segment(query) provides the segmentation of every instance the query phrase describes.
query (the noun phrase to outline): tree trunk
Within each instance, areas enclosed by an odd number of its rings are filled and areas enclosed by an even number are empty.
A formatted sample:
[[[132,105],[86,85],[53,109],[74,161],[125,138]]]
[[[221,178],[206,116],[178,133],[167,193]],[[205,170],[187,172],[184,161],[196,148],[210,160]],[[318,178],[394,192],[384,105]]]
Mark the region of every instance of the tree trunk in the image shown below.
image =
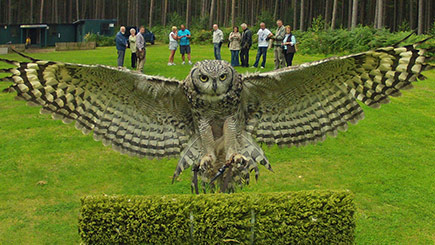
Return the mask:
[[[348,29],[351,29],[352,19],[352,4],[353,0],[348,0],[348,13],[347,18],[348,16],[347,25]]]
[[[232,0],[231,15],[231,20],[232,18],[231,25],[234,26],[235,26],[235,0]]]
[[[33,23],[33,2],[35,1],[31,0],[30,1],[30,23]]]
[[[377,29],[382,29],[384,25],[383,23],[384,23],[383,21],[384,17],[384,13],[383,0],[378,0],[377,11]]]
[[[209,22],[209,26],[210,28],[213,24],[214,19],[214,15],[215,1],[217,0],[211,0],[210,9]]]
[[[305,15],[304,17],[305,0],[301,0],[300,13],[300,25],[299,29],[302,31],[304,31],[304,19]]]
[[[76,20],[79,20],[80,18],[79,11],[80,13],[79,8],[79,0],[76,0]]]
[[[357,24],[358,10],[358,0],[353,0],[352,17],[352,24],[351,28],[353,29],[355,28]]]
[[[293,16],[292,30],[296,30],[297,24],[297,0],[292,0]]]
[[[154,4],[154,0],[150,0],[150,4],[149,15],[149,29],[153,28],[152,27],[153,13]]]
[[[106,1],[103,0],[101,4],[100,17],[101,19],[105,19],[106,15],[105,17],[106,13],[105,15],[105,10],[106,4],[105,6]],[[136,0],[137,3],[138,0]]]
[[[139,27],[140,25],[140,18],[139,13],[140,5],[139,0],[135,0],[136,2],[135,14],[136,18],[135,23],[136,21],[136,27]],[[104,11],[103,14],[104,16]]]
[[[280,4],[279,5],[279,0],[275,0],[275,3],[273,15],[273,19],[276,20],[277,18],[278,7]]]
[[[58,13],[59,9],[58,11],[59,7],[58,4],[58,0],[54,0],[54,6],[55,14],[54,12],[55,18],[55,23],[59,23],[59,15]]]
[[[328,26],[329,22],[330,16],[329,17],[330,13],[330,7],[329,9],[330,1],[331,0],[326,0],[325,5],[325,29],[327,29],[329,25]]]
[[[44,4],[44,0],[41,0],[40,11],[40,16],[39,23],[42,23],[43,21]],[[9,0],[9,4],[11,1],[12,0]]]
[[[12,0],[9,0],[8,3],[8,24],[12,24],[12,8],[11,4]],[[43,6],[43,0],[42,1],[41,5],[42,4]]]
[[[186,11],[186,27],[188,28],[190,27],[191,11],[191,0],[187,0]],[[166,1],[167,3],[167,0]]]
[[[418,33],[419,35],[423,34],[423,29],[424,15],[423,17],[424,9],[424,2],[423,0],[419,0],[418,3]]]
[[[336,18],[337,14],[338,0],[334,0],[333,5],[332,19],[331,22],[331,29],[334,29],[335,28]]]
[[[164,5],[162,6],[163,10],[162,19],[162,25],[165,26],[167,25],[167,15],[168,11],[167,13],[168,7],[168,0],[164,0]],[[187,16],[186,18],[186,23],[187,21]]]

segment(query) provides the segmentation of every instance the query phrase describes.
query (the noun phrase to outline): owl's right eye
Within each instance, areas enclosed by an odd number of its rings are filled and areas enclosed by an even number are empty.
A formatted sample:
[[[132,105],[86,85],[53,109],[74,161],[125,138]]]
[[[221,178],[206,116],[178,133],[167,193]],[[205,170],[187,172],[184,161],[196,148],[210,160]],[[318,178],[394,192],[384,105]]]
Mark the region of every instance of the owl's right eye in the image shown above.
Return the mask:
[[[201,75],[200,76],[200,80],[203,82],[207,82],[209,78],[207,77],[209,76]]]

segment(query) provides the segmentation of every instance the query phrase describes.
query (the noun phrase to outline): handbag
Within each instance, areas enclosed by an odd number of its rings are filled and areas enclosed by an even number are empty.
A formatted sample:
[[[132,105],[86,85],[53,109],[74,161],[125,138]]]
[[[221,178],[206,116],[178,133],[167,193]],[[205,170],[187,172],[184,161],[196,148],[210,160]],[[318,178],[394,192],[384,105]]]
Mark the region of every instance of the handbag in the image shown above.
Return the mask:
[[[138,49],[137,53],[137,57],[140,61],[141,60],[145,59],[145,49],[142,49],[140,52]]]
[[[296,50],[295,45],[291,46],[293,45],[287,45],[287,53],[296,53]]]

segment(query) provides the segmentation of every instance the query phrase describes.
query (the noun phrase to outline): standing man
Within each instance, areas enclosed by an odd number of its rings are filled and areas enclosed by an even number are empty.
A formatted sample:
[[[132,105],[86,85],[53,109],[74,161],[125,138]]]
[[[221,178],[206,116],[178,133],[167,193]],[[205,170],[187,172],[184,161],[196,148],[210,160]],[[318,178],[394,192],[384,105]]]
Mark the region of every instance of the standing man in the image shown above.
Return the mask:
[[[138,34],[137,33],[136,38],[137,58],[137,70],[141,72],[143,72],[143,70],[146,58],[146,44],[143,36],[145,32],[145,28],[144,26],[140,26],[140,30]]]
[[[246,23],[243,23],[241,26],[243,31],[242,35],[241,44],[241,51],[240,55],[241,65],[243,67],[249,67],[249,52],[250,48],[252,45],[252,33],[250,29],[248,28]]]
[[[223,32],[219,29],[217,24],[214,24],[213,27],[213,39],[214,51],[214,55],[216,60],[221,60],[221,48],[223,41],[224,37]]]
[[[282,43],[285,36],[285,28],[283,24],[282,20],[277,20],[276,25],[277,23],[277,28],[275,34],[273,38],[274,39],[273,46],[274,44],[275,69],[286,67],[285,62],[285,58]]]
[[[182,56],[182,65],[186,64],[185,63],[185,54],[187,54],[188,58],[188,62],[191,66],[192,65],[191,58],[191,52],[190,43],[189,39],[191,38],[191,34],[189,30],[184,27],[186,26],[182,24],[180,27],[180,29],[178,32],[178,38],[180,41],[180,52]]]
[[[117,34],[115,39],[117,52],[118,55],[117,62],[119,68],[123,66],[124,63],[125,51],[128,45],[127,40],[128,39],[124,36],[125,32],[125,27],[121,25],[120,30]]]
[[[263,56],[263,60],[261,66],[262,70],[265,66],[266,62],[267,50],[269,45],[268,41],[273,35],[265,26],[265,22],[261,22],[263,23],[260,23],[260,28],[257,33],[258,37],[258,49],[255,63],[252,67],[257,68],[261,56]]]

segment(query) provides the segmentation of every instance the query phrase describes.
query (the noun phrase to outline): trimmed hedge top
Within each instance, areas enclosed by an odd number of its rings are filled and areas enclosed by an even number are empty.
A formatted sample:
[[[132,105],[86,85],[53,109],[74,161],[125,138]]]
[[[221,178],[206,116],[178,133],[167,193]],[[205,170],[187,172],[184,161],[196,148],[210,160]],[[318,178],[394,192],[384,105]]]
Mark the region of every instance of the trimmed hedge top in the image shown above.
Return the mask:
[[[304,191],[260,194],[248,193],[193,195],[135,196],[89,196],[82,198],[79,222],[79,233],[83,243],[102,244],[122,243],[133,244],[143,243],[152,244],[219,244],[223,243],[262,244],[320,244],[341,243],[348,244],[353,243],[354,239],[355,219],[354,220],[355,207],[352,194],[346,191]]]

